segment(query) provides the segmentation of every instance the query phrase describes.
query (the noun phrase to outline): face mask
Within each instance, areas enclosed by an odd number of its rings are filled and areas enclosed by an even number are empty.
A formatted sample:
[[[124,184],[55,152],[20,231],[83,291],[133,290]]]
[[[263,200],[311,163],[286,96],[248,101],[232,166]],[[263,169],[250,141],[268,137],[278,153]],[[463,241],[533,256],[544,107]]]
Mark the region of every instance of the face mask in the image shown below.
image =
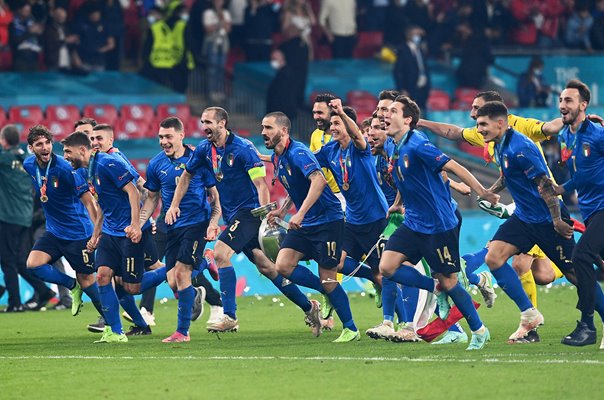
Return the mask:
[[[535,69],[534,71],[534,75],[539,76],[542,74],[542,70],[540,69]]]
[[[412,40],[412,42],[416,45],[420,45],[422,41],[422,36],[420,35],[413,35]]]
[[[276,70],[280,69],[281,67],[281,65],[279,61],[277,60],[271,60],[270,63],[271,67]]]
[[[148,17],[147,15],[147,20],[150,25],[155,24],[153,23],[157,22],[157,18],[155,16],[149,15]]]
[[[189,20],[189,14],[183,14],[180,16],[181,20],[185,21],[185,22]]]

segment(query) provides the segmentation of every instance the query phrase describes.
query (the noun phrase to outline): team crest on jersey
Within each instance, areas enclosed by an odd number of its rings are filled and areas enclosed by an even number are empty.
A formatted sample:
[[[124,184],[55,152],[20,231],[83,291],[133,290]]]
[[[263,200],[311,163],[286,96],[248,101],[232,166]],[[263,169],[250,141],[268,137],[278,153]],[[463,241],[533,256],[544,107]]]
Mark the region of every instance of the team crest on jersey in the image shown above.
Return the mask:
[[[229,167],[233,167],[234,161],[234,155],[233,153],[229,153],[227,156],[227,164]]]
[[[58,188],[59,183],[58,178],[59,177],[53,177],[52,180],[52,185],[54,188]]]
[[[403,157],[403,162],[405,169],[408,169],[409,167],[409,158],[407,154],[406,153]]]
[[[588,143],[584,143],[582,147],[583,149],[583,153],[584,157],[589,157],[591,153],[590,144]]]
[[[175,170],[180,170],[180,169],[184,170],[185,168],[185,164],[183,163],[179,163],[179,164],[175,166]]]
[[[505,169],[506,167],[506,170],[509,166],[508,158],[507,155],[504,155],[503,160],[503,165]]]

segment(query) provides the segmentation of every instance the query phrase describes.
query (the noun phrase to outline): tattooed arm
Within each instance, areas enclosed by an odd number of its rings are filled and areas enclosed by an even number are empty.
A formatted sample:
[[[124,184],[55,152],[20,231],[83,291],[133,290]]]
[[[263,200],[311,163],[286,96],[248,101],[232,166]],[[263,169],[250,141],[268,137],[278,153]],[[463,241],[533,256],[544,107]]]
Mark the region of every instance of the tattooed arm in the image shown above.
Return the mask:
[[[207,189],[208,197],[210,202],[211,208],[211,214],[209,223],[205,239],[209,241],[216,240],[220,233],[220,227],[217,225],[221,215],[221,207],[219,197],[218,189],[214,186]]]
[[[493,184],[488,190],[488,191],[496,194],[498,193],[505,188],[505,180],[503,175],[500,175],[500,177]]]
[[[562,236],[569,239],[573,236],[573,227],[563,221],[561,217],[560,200],[556,195],[553,183],[550,178],[545,175],[540,175],[533,180],[537,185],[541,196],[545,202],[549,210],[552,217],[555,230]]]
[[[417,126],[425,128],[437,135],[450,140],[460,140],[464,137],[462,137],[463,128],[455,125],[437,122],[427,120],[423,119],[419,119]]]

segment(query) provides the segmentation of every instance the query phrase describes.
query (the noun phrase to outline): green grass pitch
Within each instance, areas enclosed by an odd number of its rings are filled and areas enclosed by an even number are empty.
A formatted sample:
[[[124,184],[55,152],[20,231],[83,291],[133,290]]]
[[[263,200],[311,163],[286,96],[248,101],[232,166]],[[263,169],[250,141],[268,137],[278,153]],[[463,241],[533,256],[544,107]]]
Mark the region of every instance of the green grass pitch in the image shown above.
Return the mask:
[[[332,344],[341,328],[314,338],[303,322],[303,313],[287,301],[283,306],[271,296],[260,298],[251,296],[238,299],[240,332],[220,335],[209,334],[204,330],[208,311],[191,327],[191,343],[165,345],[160,341],[174,331],[176,320],[176,300],[156,305],[156,326],[151,336],[131,338],[128,344],[112,345],[95,345],[91,343],[100,336],[85,331],[86,324],[96,320],[97,314],[88,302],[80,316],[71,317],[69,310],[0,315],[0,399],[242,399],[446,399],[579,399],[598,398],[604,369],[604,350],[598,350],[599,344],[582,348],[571,348],[560,344],[560,339],[573,329],[579,312],[575,310],[576,291],[566,286],[539,292],[539,307],[545,316],[546,324],[540,328],[541,343],[526,345],[508,345],[505,338],[517,328],[519,313],[512,303],[501,291],[493,309],[482,307],[479,312],[492,333],[492,340],[482,352],[466,352],[464,344],[435,346],[424,343],[410,344],[375,341],[365,336],[358,343]],[[356,293],[349,295],[357,326],[363,331],[381,321],[381,310],[377,310],[371,299]],[[601,338],[601,325],[598,317],[597,327]]]

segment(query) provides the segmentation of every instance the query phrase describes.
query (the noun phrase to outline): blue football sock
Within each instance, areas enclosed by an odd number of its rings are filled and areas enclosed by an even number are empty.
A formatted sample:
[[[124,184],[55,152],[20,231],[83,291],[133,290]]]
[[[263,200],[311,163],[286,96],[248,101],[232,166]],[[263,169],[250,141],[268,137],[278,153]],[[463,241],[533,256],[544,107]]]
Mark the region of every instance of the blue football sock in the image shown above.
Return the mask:
[[[346,257],[344,263],[341,273],[347,275],[351,275],[359,265],[359,262],[349,257]],[[361,265],[358,270],[354,273],[354,277],[367,279],[374,282],[374,277],[371,268],[365,265]]]
[[[155,287],[159,285],[166,280],[167,269],[165,266],[154,270],[144,272],[141,282],[140,293],[144,292],[149,289]]]
[[[288,278],[291,281],[298,285],[313,289],[321,293],[324,293],[320,278],[315,275],[307,268],[301,265],[297,265],[294,269]]]
[[[413,318],[414,318],[417,307],[419,295],[419,289],[414,287],[404,286],[400,289],[401,291],[401,297],[403,301],[403,305],[405,309],[405,320],[398,322],[413,322]]]
[[[290,281],[286,281],[284,286],[284,279],[280,274],[277,277],[271,280],[274,285],[290,300],[299,307],[305,312],[309,312],[312,307],[310,301],[300,290],[295,284]]]
[[[107,325],[111,326],[112,331],[119,334],[123,333],[121,321],[119,315],[119,302],[115,290],[110,282],[108,285],[98,286],[99,294],[103,308],[103,316]]]
[[[454,332],[463,333],[464,331],[460,324],[459,323],[455,323],[455,324],[451,326],[448,330],[449,331]]]
[[[338,283],[335,288],[331,293],[327,293],[326,295],[333,306],[338,316],[342,322],[344,327],[354,331],[358,330],[353,320],[348,297],[343,289],[339,283]]]
[[[223,306],[224,314],[236,320],[236,311],[237,307],[236,300],[236,282],[237,280],[235,271],[233,267],[229,266],[230,267],[219,268],[219,282]]]
[[[189,329],[191,321],[193,304],[196,292],[192,285],[182,290],[178,290],[178,320],[177,331],[182,334],[186,336],[189,334]]]
[[[116,283],[115,288],[116,294],[122,307],[129,315],[132,319],[133,323],[137,326],[142,327],[146,327],[148,326],[141,314],[137,306],[133,295],[129,293],[120,285]]]
[[[54,267],[48,264],[44,264],[38,267],[30,269],[30,271],[34,276],[43,281],[63,286],[71,290],[75,287],[76,281],[75,279],[61,272]]]
[[[476,331],[481,328],[483,324],[473,304],[470,295],[466,291],[459,282],[457,285],[447,292],[449,296],[465,318],[472,331]]]
[[[91,299],[91,301],[101,316],[103,316],[102,305],[100,300],[99,289],[97,282],[95,282],[87,288],[83,288],[83,292]]]
[[[498,284],[503,290],[517,305],[521,312],[533,307],[525,291],[523,290],[522,285],[516,273],[508,263],[504,263],[500,268],[490,271],[495,278]]]
[[[389,321],[393,321],[394,319],[395,304],[397,300],[397,294],[398,288],[397,284],[389,279],[384,277],[382,280],[382,299],[383,319]]]
[[[479,276],[475,272],[484,262],[486,255],[488,252],[488,248],[484,248],[479,251],[475,253],[470,253],[462,256],[466,263],[466,270],[465,268],[466,275],[470,284],[477,285],[479,284],[480,280]]]
[[[433,279],[422,274],[413,267],[403,265],[399,268],[397,270],[389,279],[393,281],[401,284],[404,286],[408,286],[415,287],[426,290],[430,292],[434,292],[434,281]]]

